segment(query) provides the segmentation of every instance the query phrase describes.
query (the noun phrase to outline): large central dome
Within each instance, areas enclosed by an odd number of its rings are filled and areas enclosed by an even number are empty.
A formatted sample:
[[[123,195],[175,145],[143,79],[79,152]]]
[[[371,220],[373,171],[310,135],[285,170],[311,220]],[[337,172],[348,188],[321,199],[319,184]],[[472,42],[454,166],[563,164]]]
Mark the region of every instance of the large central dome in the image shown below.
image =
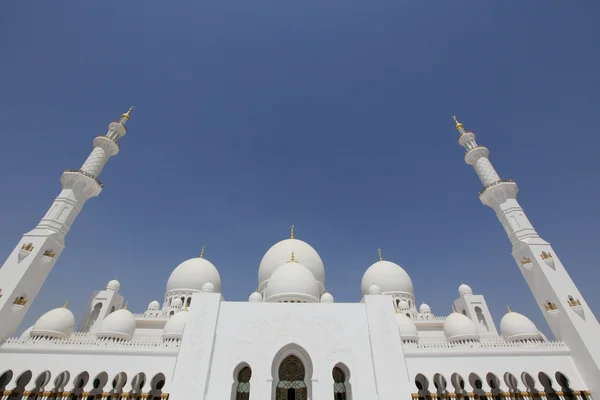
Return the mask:
[[[279,242],[274,245],[266,252],[261,261],[258,274],[259,291],[263,289],[266,283],[277,268],[287,263],[292,252],[295,254],[295,259],[312,272],[317,282],[323,287],[325,282],[324,265],[318,253],[310,245],[303,241],[294,238],[290,238]]]

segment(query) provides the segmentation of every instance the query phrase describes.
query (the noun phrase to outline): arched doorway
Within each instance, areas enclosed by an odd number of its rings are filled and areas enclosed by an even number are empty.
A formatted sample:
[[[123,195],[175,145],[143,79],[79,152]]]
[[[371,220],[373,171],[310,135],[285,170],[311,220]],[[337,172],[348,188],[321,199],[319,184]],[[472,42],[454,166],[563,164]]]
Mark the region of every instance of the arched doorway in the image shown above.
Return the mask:
[[[305,382],[305,368],[301,360],[296,355],[288,355],[281,363],[278,370],[278,375],[279,381],[276,388],[276,400],[307,400],[307,390]]]

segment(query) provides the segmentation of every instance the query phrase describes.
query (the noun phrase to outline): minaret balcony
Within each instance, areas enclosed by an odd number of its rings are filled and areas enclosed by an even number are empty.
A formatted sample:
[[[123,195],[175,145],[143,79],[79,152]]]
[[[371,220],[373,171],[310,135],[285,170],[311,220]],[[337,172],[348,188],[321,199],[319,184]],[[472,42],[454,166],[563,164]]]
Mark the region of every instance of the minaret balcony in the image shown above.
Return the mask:
[[[102,189],[104,186],[104,184],[96,177],[80,169],[68,169],[64,171],[68,173],[78,173],[83,175],[94,180]]]
[[[524,256],[520,261],[520,263],[525,270],[529,271],[532,269],[533,265],[531,258],[527,257]]]
[[[511,179],[507,179],[509,180],[500,180],[487,185],[482,188],[478,193],[480,197],[487,189],[503,183],[515,183],[515,181]]]
[[[476,160],[480,159],[481,158],[488,158],[489,156],[489,151],[486,147],[478,145],[478,146],[466,151],[465,154],[465,162],[470,165],[471,165],[475,164]]]

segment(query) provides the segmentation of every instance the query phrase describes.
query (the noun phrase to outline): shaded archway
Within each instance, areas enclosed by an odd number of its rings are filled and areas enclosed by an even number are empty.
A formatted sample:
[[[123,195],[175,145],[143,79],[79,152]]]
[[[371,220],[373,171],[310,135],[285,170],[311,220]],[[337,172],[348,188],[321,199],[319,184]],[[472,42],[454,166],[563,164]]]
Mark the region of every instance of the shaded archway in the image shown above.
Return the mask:
[[[13,375],[13,371],[11,370],[7,370],[0,375],[0,393],[5,391],[6,390],[8,385],[12,379]]]
[[[431,394],[429,390],[429,383],[428,379],[422,374],[420,373],[415,376],[415,385],[417,389],[417,393],[420,400],[424,400],[431,399]]]
[[[500,400],[504,399],[502,393],[504,392],[500,389],[501,385],[501,382],[499,378],[494,374],[490,372],[486,375],[486,381],[489,387],[493,397],[496,400]]]
[[[299,345],[292,343],[283,347],[274,357],[271,371],[273,380],[272,395],[272,400],[305,400],[312,397],[312,379],[313,369],[312,362],[307,352]]]
[[[559,400],[559,398],[555,391],[553,387],[551,378],[545,373],[543,372],[539,372],[538,375],[538,379],[540,383],[543,387],[546,394],[546,396],[547,400]]]
[[[162,373],[157,373],[152,379],[150,383],[151,389],[148,393],[149,395],[149,400],[159,400],[162,394],[162,390],[166,382],[166,376]]]
[[[521,373],[521,378],[522,382],[527,389],[527,390],[530,394],[532,396],[538,392],[537,388],[536,387],[536,382],[532,375],[526,372]]]
[[[38,376],[35,380],[35,387],[31,391],[31,393],[28,399],[31,400],[37,400],[42,394],[46,386],[50,381],[51,377],[51,373],[47,370],[38,375]]]
[[[108,381],[109,378],[107,373],[105,372],[101,372],[93,379],[92,384],[92,388],[90,391],[90,395],[87,400],[91,400],[98,396],[102,394],[105,386]]]
[[[504,381],[510,392],[513,399],[516,399],[518,395],[516,394],[520,392],[518,388],[519,384],[517,379],[512,373],[506,372],[503,376]]]
[[[143,388],[146,382],[146,375],[142,372],[140,372],[133,377],[131,385],[132,389],[130,394],[130,398],[133,400],[139,400],[141,397],[142,392],[143,394]]]
[[[89,374],[86,370],[75,377],[73,382],[74,386],[71,391],[73,400],[81,400],[85,385],[86,385],[89,380]]]
[[[32,379],[32,373],[30,370],[26,370],[17,378],[15,386],[12,390],[11,400],[21,400],[26,387]]]
[[[113,379],[111,392],[110,390],[111,397],[116,398],[120,398],[120,396],[123,392],[123,388],[127,382],[128,380],[127,374],[124,372],[119,372]]]
[[[560,386],[563,393],[564,398],[567,400],[575,400],[575,397],[573,393],[573,389],[570,387],[570,383],[568,379],[564,374],[560,372],[556,372],[555,377],[556,381]]]
[[[451,377],[451,383],[454,389],[455,394],[465,396],[467,392],[465,389],[465,382],[461,375],[457,373],[453,373]]]
[[[91,314],[88,322],[86,331],[92,330],[98,319],[101,310],[104,304],[100,303],[100,302],[95,305]]]
[[[252,376],[252,371],[249,365],[244,363],[236,367],[236,372],[234,378],[233,391],[232,400],[249,400],[250,396],[250,380]]]
[[[333,368],[332,372],[333,382],[334,380],[333,386],[334,400],[351,400],[351,393],[349,381],[350,376],[348,368],[343,364],[339,363]]]
[[[476,374],[472,372],[469,376],[469,383],[470,383],[475,400],[487,400],[487,397],[485,396],[485,392],[483,389],[483,382],[481,378]]]
[[[433,379],[434,386],[436,389],[436,391],[438,395],[446,394],[448,393],[446,389],[447,387],[447,382],[443,375],[439,374],[441,373],[435,373]]]

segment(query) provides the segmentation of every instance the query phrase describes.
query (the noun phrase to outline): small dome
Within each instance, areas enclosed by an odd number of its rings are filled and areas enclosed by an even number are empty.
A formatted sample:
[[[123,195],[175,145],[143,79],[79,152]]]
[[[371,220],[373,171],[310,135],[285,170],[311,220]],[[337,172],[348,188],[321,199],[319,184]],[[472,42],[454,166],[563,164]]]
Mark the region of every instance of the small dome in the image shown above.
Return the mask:
[[[215,286],[215,291],[220,293],[221,285],[221,279],[219,273],[213,264],[206,259],[198,257],[185,261],[173,270],[167,282],[166,292],[175,291],[201,291],[202,286],[209,281]]]
[[[289,259],[291,253],[295,252],[295,258],[311,271],[315,279],[323,286],[325,282],[325,275],[323,262],[316,250],[304,241],[296,239],[285,239],[272,246],[264,255],[260,263],[258,275],[259,290],[262,289],[271,276],[280,266],[285,264]]]
[[[147,309],[153,311],[159,310],[160,308],[160,303],[158,301],[154,300],[155,301],[150,302]]]
[[[509,311],[501,320],[500,325],[501,334],[507,341],[528,340],[542,340],[542,337],[535,325],[530,319],[519,313]]]
[[[21,339],[25,339],[30,337],[30,332],[32,331],[33,327],[34,326],[31,326],[24,331],[19,338]]]
[[[423,303],[420,307],[419,311],[421,312],[419,313],[431,313],[431,309],[429,305],[425,303]]]
[[[172,339],[181,340],[183,333],[184,328],[186,323],[188,319],[189,313],[187,310],[182,310],[177,313],[170,318],[164,326],[162,336],[163,340]]]
[[[480,340],[480,335],[475,325],[471,319],[460,313],[454,312],[445,319],[443,327],[444,333],[448,342],[452,342],[468,340]]]
[[[409,305],[409,303],[405,300],[403,299],[398,302],[398,308],[401,310],[408,310],[410,308]]]
[[[270,302],[288,300],[299,301],[318,302],[319,290],[318,284],[312,272],[304,265],[294,261],[290,261],[275,270],[269,279],[266,289],[266,300]]]
[[[107,316],[102,322],[99,330],[97,334],[98,338],[113,338],[131,340],[136,328],[136,322],[132,313],[126,309],[119,309]]]
[[[202,292],[211,293],[213,293],[215,290],[215,286],[209,281],[204,284],[201,289]]]
[[[397,314],[396,318],[397,318],[398,327],[402,340],[411,341],[418,341],[418,331],[416,326],[414,322],[408,317],[403,314]]]
[[[381,260],[370,266],[364,273],[361,283],[361,291],[363,295],[368,294],[369,286],[375,283],[380,287],[382,293],[404,293],[412,295],[414,294],[414,289],[412,281],[406,271],[398,265],[389,261]]]
[[[334,298],[330,293],[326,292],[321,296],[320,302],[323,303],[334,303]]]
[[[368,287],[368,294],[371,295],[376,295],[381,294],[381,288],[377,285],[374,283]]]
[[[249,302],[262,302],[263,300],[261,293],[257,292],[253,292],[249,297]]]
[[[468,295],[472,295],[473,293],[471,287],[465,284],[461,284],[458,289],[459,296]]]
[[[179,298],[175,298],[171,303],[171,307],[177,309],[181,308],[183,305],[183,301]]]
[[[110,280],[106,286],[106,290],[111,290],[117,292],[120,290],[120,285],[119,281],[115,280]]]
[[[31,337],[41,336],[64,339],[69,337],[73,333],[75,325],[75,319],[71,311],[63,306],[49,311],[40,317],[31,329],[30,334]]]

